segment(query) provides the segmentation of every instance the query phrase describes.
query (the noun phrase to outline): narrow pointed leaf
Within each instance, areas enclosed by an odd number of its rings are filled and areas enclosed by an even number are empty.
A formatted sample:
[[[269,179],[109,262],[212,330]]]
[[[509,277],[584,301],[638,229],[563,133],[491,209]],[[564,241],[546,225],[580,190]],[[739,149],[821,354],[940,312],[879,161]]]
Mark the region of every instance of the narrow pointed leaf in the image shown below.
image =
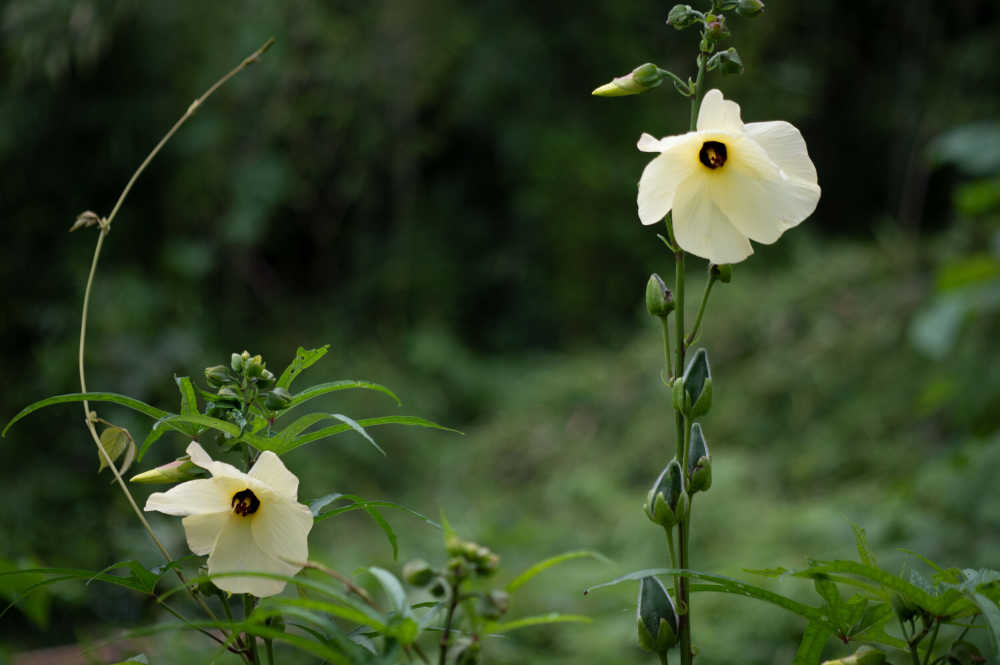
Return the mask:
[[[372,566],[367,569],[377,580],[386,592],[393,605],[393,609],[403,614],[409,610],[406,599],[406,595],[402,585],[399,581],[393,574],[386,570],[378,567]]]
[[[11,426],[26,416],[42,408],[56,404],[87,401],[100,402],[111,402],[139,412],[152,418],[160,419],[172,414],[135,399],[121,394],[105,392],[90,392],[86,393],[73,393],[54,396],[33,403],[25,407],[9,421],[0,434],[4,437]]]
[[[513,592],[527,582],[540,573],[551,567],[567,561],[582,558],[593,558],[609,564],[613,563],[610,559],[597,552],[585,550],[567,552],[548,558],[533,565],[523,572],[508,584],[506,588],[507,592]]]
[[[180,414],[184,416],[198,414],[197,397],[194,387],[189,377],[175,377],[175,381],[178,387],[181,399],[180,406]]]
[[[805,630],[793,661],[791,665],[819,665],[825,645],[834,632],[827,626],[818,622],[810,621]]]
[[[307,388],[293,396],[292,400],[286,408],[291,409],[307,401],[328,393],[348,389],[361,389],[377,391],[387,395],[393,399],[399,405],[403,404],[397,395],[388,388],[379,384],[360,380],[341,380],[315,385]]]
[[[391,501],[381,500],[367,501],[356,495],[344,494],[331,494],[309,503],[310,508],[313,512],[316,521],[339,515],[350,511],[366,509],[370,507],[381,508],[394,508],[406,512],[436,528],[440,528],[442,526],[425,515],[406,506]],[[347,500],[353,502],[349,505],[342,506],[321,512],[324,507],[338,500]]]
[[[262,450],[271,450],[277,454],[282,455],[303,445],[354,429],[349,424],[341,424],[323,428],[319,430],[302,435],[285,442],[277,437],[270,439],[263,439],[258,447]],[[358,425],[365,428],[374,426],[392,424],[423,427],[454,432],[461,434],[458,430],[443,426],[423,418],[412,416],[387,416],[363,419],[356,421]]]
[[[851,524],[855,535],[857,549],[861,562],[866,565],[873,567],[877,567],[877,562],[875,557],[868,545],[866,532],[865,529],[857,525]]]
[[[488,622],[485,627],[485,633],[498,634],[505,633],[514,630],[528,627],[558,623],[589,623],[593,621],[590,617],[579,615],[573,615],[554,613],[527,617],[506,622]]]

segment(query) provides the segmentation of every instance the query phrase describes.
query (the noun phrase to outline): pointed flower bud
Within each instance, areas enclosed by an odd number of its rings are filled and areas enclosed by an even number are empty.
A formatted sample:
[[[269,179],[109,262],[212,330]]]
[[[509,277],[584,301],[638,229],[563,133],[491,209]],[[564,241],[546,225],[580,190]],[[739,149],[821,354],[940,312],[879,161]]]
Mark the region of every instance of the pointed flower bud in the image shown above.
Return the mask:
[[[705,16],[705,35],[708,40],[713,41],[718,41],[727,37],[730,35],[724,16],[720,14],[709,14]]]
[[[701,425],[697,422],[692,424],[688,452],[688,490],[691,495],[699,491],[707,491],[711,486],[712,481],[710,453],[702,431]]]
[[[654,64],[646,63],[636,68],[628,74],[614,79],[610,82],[595,89],[591,94],[597,96],[614,97],[641,94],[659,86],[666,76],[666,72]]]
[[[650,277],[647,283],[645,295],[646,307],[651,316],[663,318],[667,316],[674,310],[675,306],[672,293],[660,276],[654,273]]]
[[[739,15],[745,17],[754,17],[758,16],[763,12],[765,7],[763,2],[760,0],[739,0],[736,10]]]
[[[681,520],[687,512],[688,502],[688,497],[686,492],[680,463],[674,458],[661,473],[648,493],[643,509],[649,520],[665,528],[670,528]]]
[[[207,381],[210,386],[217,388],[232,382],[232,378],[228,369],[223,364],[205,368],[205,376]]]
[[[481,596],[478,605],[478,609],[480,616],[490,620],[496,620],[500,618],[509,610],[510,598],[508,593],[501,590],[495,589]]]
[[[249,359],[249,353],[245,350],[243,354],[233,353],[231,356],[231,361],[230,365],[233,371],[238,374],[242,374],[244,367],[245,361]]]
[[[683,386],[683,404],[684,412],[690,419],[708,412],[711,406],[712,396],[712,380],[707,351],[702,348],[697,350],[684,373],[682,380]]]
[[[744,69],[742,61],[736,49],[731,47],[712,56],[707,62],[707,69],[710,71],[717,69],[724,74],[742,74]]]
[[[671,8],[668,14],[667,24],[672,26],[679,31],[697,23],[705,18],[701,12],[695,10],[689,5],[684,5],[678,4]]]
[[[208,473],[191,462],[189,456],[185,455],[171,462],[136,475],[131,478],[129,482],[145,484],[171,484],[199,478],[207,477]]]
[[[638,643],[644,649],[654,653],[663,654],[677,642],[678,618],[672,598],[658,578],[648,576],[641,579],[637,604],[637,621]]]
[[[277,387],[270,392],[265,399],[265,407],[273,411],[277,411],[287,408],[293,399],[292,395],[285,388]]]

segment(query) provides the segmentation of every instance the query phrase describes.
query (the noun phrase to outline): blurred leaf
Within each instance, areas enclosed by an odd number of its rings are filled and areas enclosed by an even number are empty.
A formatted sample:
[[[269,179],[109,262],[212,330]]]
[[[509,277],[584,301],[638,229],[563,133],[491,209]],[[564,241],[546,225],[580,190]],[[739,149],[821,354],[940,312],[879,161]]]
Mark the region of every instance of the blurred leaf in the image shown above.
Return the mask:
[[[386,507],[395,508],[406,512],[437,528],[442,528],[439,524],[423,514],[403,505],[391,501],[379,500],[367,501],[356,495],[333,493],[309,502],[310,509],[317,521],[352,511],[371,507],[382,508]],[[321,513],[322,508],[331,503],[342,499],[352,501],[350,505],[332,509]]]
[[[1000,170],[1000,123],[977,123],[959,126],[936,137],[928,146],[928,154],[933,165],[951,164],[956,166],[969,175],[991,175]]]
[[[868,545],[866,532],[865,529],[856,524],[852,524],[852,528],[855,534],[856,546],[861,562],[868,566],[877,567],[877,562],[875,557]]]
[[[823,651],[833,632],[827,625],[814,621],[810,621],[805,630],[794,658],[792,665],[819,665]]]
[[[553,612],[548,614],[528,617],[505,622],[489,622],[485,625],[484,632],[495,634],[500,634],[523,628],[541,625],[545,625],[559,623],[590,623],[594,620],[588,616],[562,614]]]
[[[118,426],[109,426],[102,431],[99,438],[107,457],[98,450],[97,454],[99,462],[98,474],[108,466],[107,460],[109,459],[113,462],[125,452],[129,452],[119,470],[120,474],[126,472],[135,456],[135,443],[128,431]]]
[[[519,575],[507,585],[506,590],[511,593],[540,573],[551,567],[570,560],[582,558],[593,558],[609,564],[614,563],[606,557],[598,552],[586,550],[579,550],[564,553],[548,558],[533,565]]]
[[[93,392],[91,393],[76,393],[66,394],[50,397],[33,403],[25,407],[7,423],[0,435],[5,436],[9,428],[18,421],[31,413],[45,407],[56,404],[74,402],[92,401],[97,402],[110,402],[124,406],[144,414],[152,418],[160,419],[170,415],[169,413],[140,401],[127,396],[114,393]]]
[[[385,629],[385,623],[370,613],[361,611],[351,606],[307,598],[282,597],[270,597],[261,602],[260,609],[266,610],[272,606],[283,610],[289,607],[296,607],[324,612],[328,614],[354,623],[371,627],[380,632]]]
[[[314,364],[324,356],[329,351],[329,344],[322,347],[314,349],[306,349],[302,347],[298,348],[295,359],[286,368],[279,377],[275,386],[288,389],[293,381],[301,372]]]
[[[391,601],[395,611],[406,614],[410,612],[407,602],[405,592],[402,585],[396,577],[390,572],[378,567],[372,566],[367,569],[377,580],[386,592]]]
[[[258,447],[262,450],[271,450],[277,454],[282,455],[303,445],[325,438],[354,429],[351,425],[344,424],[327,427],[289,440],[263,439]],[[454,432],[461,434],[458,430],[443,426],[420,417],[412,416],[388,416],[363,419],[356,421],[357,425],[364,428],[378,425],[395,424],[423,427]],[[328,417],[328,414],[313,414]]]

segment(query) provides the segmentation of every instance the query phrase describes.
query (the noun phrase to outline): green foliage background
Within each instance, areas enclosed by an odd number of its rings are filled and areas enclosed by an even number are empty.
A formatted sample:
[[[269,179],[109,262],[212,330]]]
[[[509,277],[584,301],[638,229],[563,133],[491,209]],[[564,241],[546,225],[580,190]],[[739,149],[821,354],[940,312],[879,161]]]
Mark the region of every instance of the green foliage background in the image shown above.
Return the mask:
[[[481,2],[167,3],[8,0],[0,6],[0,199],[3,214],[0,414],[5,420],[31,400],[78,389],[75,360],[81,295],[93,245],[91,232],[65,233],[79,211],[107,213],[133,169],[197,94],[272,34],[277,46],[205,105],[145,174],[114,225],[98,276],[89,332],[88,385],[171,407],[176,399],[171,374],[193,376],[247,347],[279,370],[300,345],[334,344],[313,378],[367,378],[390,386],[404,399],[405,410],[465,430],[465,437],[425,431],[377,431],[388,458],[347,437],[289,454],[306,498],[336,491],[393,499],[430,515],[443,507],[460,531],[500,552],[509,577],[542,557],[576,547],[601,550],[617,565],[571,563],[514,607],[521,614],[550,609],[595,615],[595,625],[526,631],[486,647],[496,663],[646,661],[633,645],[632,590],[609,590],[584,601],[581,589],[629,570],[664,564],[660,536],[639,513],[645,491],[673,451],[669,405],[659,381],[659,333],[641,310],[647,273],[673,269],[658,240],[634,216],[635,183],[648,157],[632,149],[641,131],[669,135],[686,128],[687,104],[663,92],[622,100],[591,99],[590,89],[648,59],[687,76],[697,38],[663,25],[668,7],[650,3]],[[774,247],[762,247],[713,298],[702,342],[711,351],[717,404],[704,424],[715,459],[715,486],[697,505],[694,557],[697,567],[744,577],[740,569],[802,564],[806,556],[850,556],[852,521],[866,527],[875,550],[904,564],[903,546],[957,567],[1000,567],[1000,501],[994,487],[1000,464],[1000,238],[1000,93],[995,78],[1000,12],[992,1],[887,3],[771,2],[763,19],[731,22],[747,75],[710,81],[741,102],[745,121],[785,118],[803,130],[825,193],[813,218]],[[0,442],[0,564],[103,567],[124,557],[157,560],[117,492],[101,476],[77,409],[64,407],[31,417]],[[103,637],[153,618],[149,604],[116,590],[65,586],[0,620],[0,653]],[[803,624],[747,601],[699,596],[694,632],[705,662],[788,662]],[[318,527],[312,555],[346,572],[363,563],[394,564],[377,527],[354,515]],[[398,515],[403,556],[438,557],[438,533]],[[376,395],[331,400],[339,411],[358,416],[386,410]],[[150,462],[172,460],[186,442],[164,437]],[[180,525],[165,518],[154,523],[181,554]],[[109,409],[107,416],[143,435],[148,424]]]

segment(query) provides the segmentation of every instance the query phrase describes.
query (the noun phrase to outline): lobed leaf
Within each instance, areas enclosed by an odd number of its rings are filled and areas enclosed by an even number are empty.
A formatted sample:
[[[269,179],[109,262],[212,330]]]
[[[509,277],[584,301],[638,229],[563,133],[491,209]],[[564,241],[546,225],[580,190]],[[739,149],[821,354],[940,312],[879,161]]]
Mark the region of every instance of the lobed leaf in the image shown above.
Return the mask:
[[[313,365],[327,353],[330,345],[328,344],[322,347],[314,349],[306,349],[300,346],[297,350],[295,359],[289,364],[281,374],[276,382],[276,386],[287,389],[295,378],[304,370]]]

